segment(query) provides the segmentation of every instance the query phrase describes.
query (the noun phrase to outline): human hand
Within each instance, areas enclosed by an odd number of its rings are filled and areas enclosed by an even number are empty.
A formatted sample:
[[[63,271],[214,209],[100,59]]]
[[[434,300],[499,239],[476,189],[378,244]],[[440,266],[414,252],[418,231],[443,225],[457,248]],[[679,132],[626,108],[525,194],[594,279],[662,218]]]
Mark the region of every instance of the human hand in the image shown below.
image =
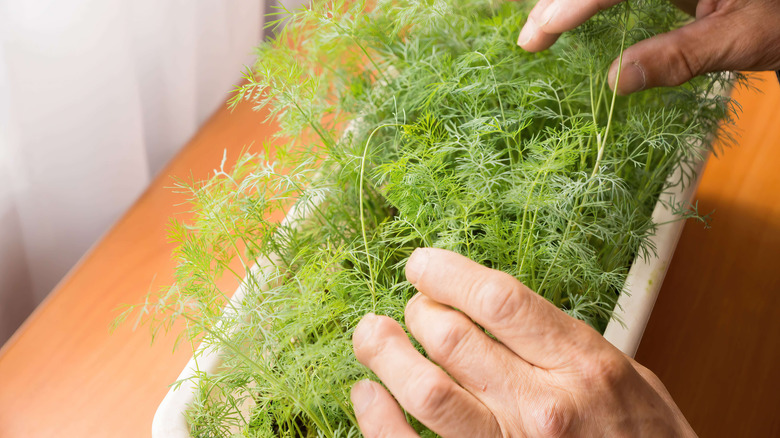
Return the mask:
[[[759,71],[780,69],[780,0],[678,0],[673,2],[689,13],[695,13],[695,21],[673,31],[644,40],[626,49],[623,56],[621,73],[617,90],[619,94],[628,94],[652,87],[680,85],[694,77],[709,72],[725,70],[738,70]],[[600,10],[616,5],[624,0],[538,0],[518,38],[518,45],[528,51],[535,52],[548,48],[555,42],[561,33],[573,29],[586,21]],[[609,85],[614,89],[618,70],[617,58],[609,69]]]
[[[356,383],[352,390],[352,400],[359,425],[366,438],[416,436],[396,401],[425,425],[441,436],[492,437],[614,436],[696,436],[657,377],[615,348],[593,329],[569,316],[507,274],[484,267],[462,256],[441,249],[416,249],[406,266],[406,277],[420,292],[408,302],[405,314],[407,327],[439,367],[417,352],[398,323],[385,316],[366,315],[354,330],[353,345],[358,360],[373,370],[395,397],[380,384],[366,380]],[[473,322],[488,330],[497,340],[492,339]]]

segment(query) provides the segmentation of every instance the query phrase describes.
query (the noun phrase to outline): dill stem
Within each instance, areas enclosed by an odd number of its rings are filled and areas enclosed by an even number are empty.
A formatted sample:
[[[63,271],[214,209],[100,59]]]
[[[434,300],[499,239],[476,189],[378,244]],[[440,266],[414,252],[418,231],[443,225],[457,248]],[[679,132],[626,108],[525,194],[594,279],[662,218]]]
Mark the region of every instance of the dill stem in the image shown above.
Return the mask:
[[[543,177],[542,184],[546,181],[549,170],[545,170],[537,173],[531,185],[524,207],[523,215],[521,224],[520,239],[518,250],[518,276],[522,270],[525,260],[526,251],[522,251],[524,232],[525,234],[526,216],[531,198],[536,187],[540,175],[543,173]],[[549,161],[556,155],[552,153],[548,155],[545,165],[549,165]],[[538,213],[538,208],[535,210],[533,222],[535,223],[536,217],[536,213]],[[528,243],[525,248],[528,249]],[[522,259],[520,258],[522,253]],[[530,242],[530,235],[529,240]]]
[[[335,143],[331,137],[326,135],[321,131],[319,123],[315,123],[299,105],[295,99],[292,99],[292,103],[299,112],[306,120],[312,128],[322,140],[326,145],[329,149],[334,147]]]
[[[630,6],[628,2],[625,2],[625,18],[618,62],[618,67],[614,89],[612,94],[612,98],[606,126],[604,133],[603,138],[597,137],[599,144],[596,161],[591,177],[595,176],[598,172],[610,131],[617,97],[617,91],[622,71],[622,64],[628,27],[628,21],[630,14]]]
[[[598,112],[598,108],[594,100],[594,86],[593,88],[594,76],[592,68],[589,75],[590,100],[591,108],[591,113],[594,124],[598,124],[597,120]]]
[[[566,99],[565,97],[564,101],[569,111],[568,115],[574,115],[575,112],[571,105],[571,99]],[[577,84],[573,90],[569,94],[569,96],[576,94],[581,86],[581,84]],[[562,90],[566,89],[566,85],[558,78],[554,78],[555,81],[559,83]],[[562,108],[560,109],[562,118],[564,115]],[[556,95],[557,98],[557,92]],[[592,98],[591,101],[592,103]]]
[[[311,208],[312,206],[314,212],[320,216],[325,222],[327,224],[345,241],[349,239],[339,230],[335,223],[332,222],[330,217],[323,212],[318,203],[311,203]],[[304,187],[301,186],[293,181],[291,181],[293,187],[301,193],[305,191]]]
[[[591,113],[593,121],[595,127],[598,128],[598,115],[600,108],[600,103],[594,102],[594,89],[593,84],[595,76],[591,68],[589,76],[590,99],[591,107]],[[589,136],[587,148],[586,152],[581,152],[581,162],[583,170],[585,166],[587,154],[587,151],[590,150],[590,142],[592,137]],[[597,148],[601,146],[598,143]]]
[[[250,282],[257,282],[253,275],[247,275],[250,271],[241,254],[233,237],[222,220],[217,214],[217,221],[227,236],[229,241],[235,252],[237,257],[241,263],[242,267],[244,271],[244,275],[240,275],[233,270],[228,264],[224,264],[221,266],[230,272],[240,281],[244,281],[244,277],[251,278]],[[236,313],[238,310],[230,299],[220,290],[215,285],[215,289],[222,295],[226,302]]]
[[[327,421],[327,414],[324,412],[323,407],[323,403],[317,403],[317,406],[319,411],[322,416],[324,423],[327,427],[327,431],[329,436],[333,437],[334,436],[334,432],[329,421]]]
[[[484,59],[487,64],[493,78],[494,86],[494,91],[497,97],[502,118],[502,122],[506,123],[506,119],[500,93],[498,91],[498,83],[495,74],[494,68],[493,66],[485,55],[478,51],[474,51],[474,53],[478,54]]]
[[[521,265],[521,269],[525,262],[527,253],[530,252],[533,234],[529,234],[526,245],[523,255],[523,259]],[[535,208],[533,217],[531,220],[531,228],[529,229],[533,229],[536,225],[539,211],[539,207]]]
[[[363,53],[379,75],[381,75],[382,79],[386,84],[390,82],[384,73],[379,67],[363,45],[355,36],[352,32],[335,22],[333,22],[335,26],[349,37],[357,46]]]
[[[358,423],[352,407],[345,404],[342,400],[348,399],[350,397],[346,394],[342,393],[342,397],[334,397],[337,404],[342,411],[350,420],[353,424],[357,425]]]
[[[597,140],[598,148],[596,160],[591,176],[589,184],[589,189],[592,185],[595,177],[598,173],[609,133],[613,117],[622,65],[623,56],[625,48],[625,44],[628,27],[628,21],[630,13],[629,3],[625,1],[625,17],[618,64],[618,69],[616,77],[615,87],[612,94],[612,98],[606,126],[603,137],[597,133]],[[552,261],[549,265],[537,292],[544,293],[543,288],[555,263],[556,263],[562,248],[567,241],[574,222],[573,218],[570,217],[560,243],[557,249]],[[584,198],[588,191],[586,190],[579,202],[573,213],[578,217],[584,202]],[[554,294],[553,301],[556,306],[560,306],[560,290],[556,290]]]
[[[365,55],[373,66],[376,72],[378,72],[385,84],[389,83],[389,81],[383,70],[381,70],[374,60],[370,55],[363,45],[353,35],[349,35],[355,43]]]
[[[238,247],[234,237],[230,232],[223,220],[217,214],[216,217],[217,222],[222,228],[229,241],[231,246],[235,252],[237,258],[238,258],[245,273],[249,272],[249,268],[243,257],[241,256],[241,252]],[[229,270],[235,274],[237,273],[228,267]],[[237,275],[237,278],[241,279],[241,276]]]
[[[347,241],[346,237],[328,215],[325,214],[319,207],[318,205],[312,206],[316,212],[331,228],[335,232],[345,241]]]
[[[374,311],[376,309],[377,299],[375,285],[375,277],[372,266],[366,230],[364,208],[363,190],[365,170],[365,162],[371,140],[377,131],[383,127],[394,126],[390,124],[383,124],[373,130],[367,139],[361,159],[359,179],[358,183],[359,189],[359,198],[358,200],[361,230],[366,256],[366,261],[369,271],[369,287],[372,297],[372,307]]]
[[[535,290],[539,293],[546,295],[544,291],[544,287],[546,283],[553,266],[555,265],[560,254],[562,248],[568,240],[568,236],[574,222],[571,217],[570,217],[565,230],[552,261],[548,266],[548,267],[540,285]],[[558,307],[560,307],[559,303],[560,299],[560,290],[556,290],[552,299],[552,302]],[[578,209],[582,206],[582,202],[579,203]]]
[[[561,124],[563,127],[565,120],[564,116],[565,117],[563,109],[562,101],[559,95],[557,90],[550,83],[550,90],[552,91],[555,96],[556,101],[558,105],[560,120],[561,118]]]

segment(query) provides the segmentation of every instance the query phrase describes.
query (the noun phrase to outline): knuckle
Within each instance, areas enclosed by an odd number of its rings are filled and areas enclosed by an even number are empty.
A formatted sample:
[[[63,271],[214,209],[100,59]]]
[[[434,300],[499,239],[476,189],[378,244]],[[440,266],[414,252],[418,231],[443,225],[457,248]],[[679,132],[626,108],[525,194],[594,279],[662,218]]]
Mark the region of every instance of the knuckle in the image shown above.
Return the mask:
[[[663,384],[659,377],[650,369],[638,363],[631,364],[639,375],[654,388],[664,388]]]
[[[453,385],[451,380],[442,372],[437,367],[420,374],[417,379],[413,379],[410,383],[409,387],[411,392],[408,405],[408,410],[417,416],[438,417],[443,413],[446,408],[447,402],[453,396]]]
[[[552,438],[561,437],[567,435],[571,428],[573,423],[574,413],[571,402],[562,396],[548,396],[545,400],[537,404],[531,411],[531,417],[535,427],[537,436],[548,438]]]
[[[682,84],[694,77],[704,72],[704,64],[695,51],[685,50],[681,47],[674,47],[671,51],[671,62],[672,66],[670,78],[671,83],[669,85],[677,86]]]
[[[632,369],[631,364],[623,357],[617,354],[610,354],[610,352],[598,355],[591,359],[584,361],[582,372],[586,385],[595,389],[602,388],[613,388],[618,386],[627,379]]]
[[[383,354],[388,346],[390,341],[397,330],[398,326],[396,322],[390,318],[382,316],[372,318],[372,321],[362,321],[357,328],[353,337],[354,350],[357,357],[362,363],[367,364],[374,358]]]
[[[513,279],[493,273],[485,278],[477,288],[477,297],[479,304],[480,313],[488,320],[498,323],[504,322],[513,318],[526,310],[530,303],[529,297],[520,290],[520,285]]]
[[[457,361],[463,349],[464,344],[468,344],[469,332],[469,327],[464,324],[463,318],[453,315],[442,319],[431,331],[426,351],[433,360],[440,364],[453,361]]]

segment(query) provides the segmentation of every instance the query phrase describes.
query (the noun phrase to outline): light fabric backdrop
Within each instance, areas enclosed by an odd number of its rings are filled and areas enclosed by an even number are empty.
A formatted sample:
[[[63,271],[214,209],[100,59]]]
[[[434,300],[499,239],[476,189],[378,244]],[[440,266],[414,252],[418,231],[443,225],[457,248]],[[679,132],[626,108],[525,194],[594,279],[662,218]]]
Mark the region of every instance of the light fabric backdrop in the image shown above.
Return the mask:
[[[136,199],[153,177],[211,114],[223,103],[258,41],[262,32],[263,0],[0,0],[0,345],[86,251]]]

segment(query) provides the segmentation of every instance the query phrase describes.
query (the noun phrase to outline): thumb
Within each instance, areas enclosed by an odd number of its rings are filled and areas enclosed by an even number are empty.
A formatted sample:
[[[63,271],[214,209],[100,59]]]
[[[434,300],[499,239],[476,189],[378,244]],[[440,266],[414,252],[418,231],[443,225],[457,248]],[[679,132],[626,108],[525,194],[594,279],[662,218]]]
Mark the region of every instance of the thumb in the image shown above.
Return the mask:
[[[696,76],[712,71],[739,68],[738,63],[733,60],[735,36],[730,35],[733,28],[723,21],[721,17],[705,17],[676,30],[641,41],[625,50],[622,57],[615,60],[610,69],[608,79],[610,87],[614,90],[616,83],[618,94],[624,95],[650,88],[662,86],[675,86],[686,82]]]

